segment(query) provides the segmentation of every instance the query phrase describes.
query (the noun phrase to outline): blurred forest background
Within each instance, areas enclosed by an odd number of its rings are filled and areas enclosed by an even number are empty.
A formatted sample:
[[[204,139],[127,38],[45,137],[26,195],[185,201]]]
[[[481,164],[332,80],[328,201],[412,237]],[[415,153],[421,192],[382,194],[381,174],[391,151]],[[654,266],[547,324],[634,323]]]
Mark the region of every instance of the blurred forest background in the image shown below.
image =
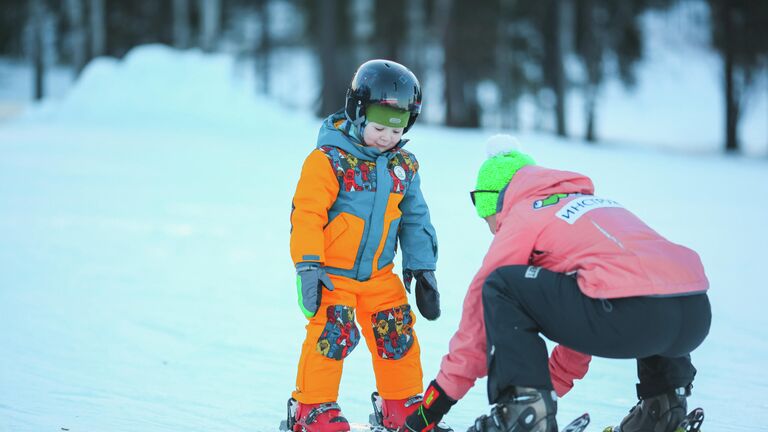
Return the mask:
[[[519,125],[521,100],[533,101],[537,129],[569,137],[567,97],[577,93],[582,101],[580,137],[598,143],[597,108],[601,102],[601,89],[609,80],[618,80],[629,89],[636,83],[636,67],[642,61],[648,37],[640,20],[647,11],[663,14],[675,8],[674,27],[695,45],[717,54],[721,64],[722,119],[722,149],[731,152],[740,150],[739,124],[754,92],[768,89],[768,0],[249,0],[0,0],[0,58],[31,64],[34,99],[46,98],[45,76],[53,67],[68,67],[76,77],[95,56],[121,57],[138,44],[161,43],[182,49],[198,48],[206,52],[226,52],[251,62],[257,91],[269,96],[276,63],[296,52],[310,53],[315,60],[320,91],[312,97],[312,108],[321,116],[337,110],[355,67],[369,58],[389,58],[409,66],[431,93],[440,95],[440,112],[428,116],[429,122],[456,127],[494,127],[516,129]]]

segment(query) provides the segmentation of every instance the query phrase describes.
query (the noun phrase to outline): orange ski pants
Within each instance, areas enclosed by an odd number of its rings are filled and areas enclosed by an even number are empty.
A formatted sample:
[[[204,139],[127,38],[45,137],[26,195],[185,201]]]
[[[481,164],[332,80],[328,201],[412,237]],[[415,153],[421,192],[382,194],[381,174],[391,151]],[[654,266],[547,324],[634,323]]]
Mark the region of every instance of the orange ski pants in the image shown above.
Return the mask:
[[[334,292],[323,289],[320,307],[317,314],[309,320],[298,366],[296,389],[291,395],[303,404],[337,401],[344,358],[350,353],[360,339],[361,332],[371,354],[377,390],[384,399],[404,399],[422,392],[422,373],[419,344],[413,329],[415,315],[410,309],[404,287],[398,276],[390,271],[377,273],[370,280],[362,282],[339,276],[329,275],[334,285]],[[360,327],[359,331],[355,323],[355,316]]]

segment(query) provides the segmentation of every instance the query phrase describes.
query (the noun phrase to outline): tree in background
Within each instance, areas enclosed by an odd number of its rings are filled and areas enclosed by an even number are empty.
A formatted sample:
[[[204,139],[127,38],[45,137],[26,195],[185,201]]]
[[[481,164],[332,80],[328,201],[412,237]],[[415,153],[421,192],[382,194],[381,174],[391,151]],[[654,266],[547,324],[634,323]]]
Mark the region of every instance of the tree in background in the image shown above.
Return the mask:
[[[563,15],[565,11],[562,0],[542,0],[537,3],[539,8],[538,23],[544,44],[543,69],[544,85],[550,90],[553,97],[553,111],[555,118],[556,135],[561,136],[567,136],[566,123],[566,101],[567,81],[563,65],[564,57],[563,40],[565,36],[562,30],[563,26],[566,22]]]
[[[541,89],[541,61],[535,57],[539,51],[536,46],[538,35],[537,30],[530,19],[520,9],[526,3],[519,0],[501,0],[497,28],[497,41],[495,51],[495,62],[496,72],[493,77],[499,90],[499,108],[500,124],[502,128],[516,129],[520,128],[518,104],[521,98],[526,94],[536,95]]]
[[[338,110],[343,106],[345,93],[355,68],[355,64],[352,33],[353,23],[351,0],[303,0],[303,8],[308,17],[308,39],[315,49],[319,58],[321,87],[320,98],[316,113],[321,116],[326,116]]]
[[[427,0],[409,0],[405,6],[405,48],[401,54],[402,63],[407,66],[422,82],[424,80],[427,67],[428,47],[432,44],[436,43],[437,39],[430,33],[431,29],[428,25],[430,16]]]
[[[189,47],[191,38],[191,33],[190,0],[173,0],[172,6],[173,26],[173,46],[180,49],[185,49]]]
[[[500,49],[504,56],[497,59],[497,73],[494,77],[500,89],[502,106],[514,106],[518,98],[527,93],[533,95],[540,113],[552,116],[554,133],[561,136],[567,136],[566,96],[568,81],[564,68],[564,58],[568,52],[566,45],[569,33],[567,29],[571,22],[569,15],[572,0],[544,0],[535,2],[520,0],[502,0],[500,3],[498,39],[497,53]],[[509,60],[509,56],[514,56],[514,64]],[[505,72],[511,75],[504,77]]]
[[[478,127],[480,123],[480,106],[477,95],[477,86],[480,80],[493,74],[495,65],[494,50],[496,39],[496,24],[499,14],[498,2],[483,3],[484,7],[478,9],[477,2],[470,0],[453,0],[440,3],[449,3],[448,22],[443,39],[444,53],[444,72],[446,115],[445,125],[460,127]]]
[[[172,46],[174,42],[173,33],[173,10],[171,2],[154,2],[145,0],[126,2],[118,0],[89,0],[91,8],[91,18],[92,56],[98,56],[100,51],[104,54],[120,58],[124,56],[130,49],[138,45],[153,43],[161,43]],[[96,37],[95,34],[103,34],[103,37]]]
[[[44,0],[32,0],[28,3],[29,11],[29,18],[30,48],[33,67],[33,82],[34,100],[42,100],[45,94],[44,86],[45,68],[46,64],[45,59],[44,45],[45,33],[45,24],[47,12]]]
[[[82,0],[66,0],[64,9],[68,25],[68,31],[65,37],[66,50],[69,54],[71,63],[77,76],[78,76],[85,66],[89,59],[88,53],[87,34],[85,19],[86,12],[85,5]]]
[[[270,32],[270,23],[269,0],[257,0],[257,11],[259,18],[259,24],[260,30],[259,35],[259,42],[256,48],[256,60],[255,62],[259,79],[259,92],[264,95],[269,95],[270,73],[270,57],[272,50],[272,38]]]
[[[271,84],[270,70],[278,65],[272,60],[296,52],[316,54],[319,86],[317,113],[323,117],[342,106],[344,93],[355,67],[369,58],[387,58],[406,64],[433,93],[437,82],[442,85],[443,97],[431,93],[426,110],[445,108],[444,125],[463,127],[479,127],[482,114],[478,91],[480,82],[497,90],[499,126],[506,128],[519,128],[519,104],[528,95],[535,104],[537,125],[564,137],[567,133],[566,95],[572,85],[584,93],[585,139],[597,141],[597,109],[604,82],[616,77],[629,88],[635,83],[634,71],[643,54],[642,16],[651,9],[683,4],[709,7],[711,43],[722,59],[726,150],[739,150],[739,122],[757,85],[768,81],[768,0],[491,0],[479,3],[471,0],[151,0],[31,0],[27,2],[0,0],[0,55],[30,61],[36,98],[43,98],[46,69],[58,61],[71,65],[77,75],[91,58],[101,55],[120,57],[139,44],[162,43],[184,49],[197,46],[209,52],[226,51],[253,60],[259,92],[268,95]],[[565,60],[577,60],[584,74],[565,74],[580,70]],[[706,22],[697,21],[692,24],[704,28]]]
[[[59,49],[63,61],[72,65],[76,77],[80,74],[90,60],[105,53],[107,29],[104,0],[67,0],[63,2],[56,2],[48,0],[47,3],[57,15],[61,15],[63,19],[58,19],[57,31],[62,37],[58,38],[61,43]]]
[[[582,86],[585,102],[585,116],[586,120],[585,139],[590,142],[595,142],[597,138],[595,130],[596,108],[601,86],[611,71],[606,59],[610,57],[616,62],[613,69],[625,86],[630,87],[635,84],[634,68],[642,57],[643,51],[643,37],[639,20],[646,7],[646,0],[629,0],[617,2],[612,0],[576,0],[575,7],[574,50],[584,69],[584,78]]]
[[[378,58],[382,58],[395,61],[399,63],[405,63],[403,56],[406,41],[407,31],[406,11],[407,3],[405,0],[374,0],[374,8],[373,12],[374,24],[373,49],[374,56]]]
[[[89,23],[90,33],[89,37],[90,41],[90,58],[94,58],[102,55],[107,54],[107,31],[108,25],[105,2],[107,0],[89,0]]]
[[[23,34],[24,28],[29,10],[28,6],[15,0],[0,0],[0,55],[3,55],[20,58],[24,55]]]
[[[199,46],[206,52],[213,52],[216,47],[220,30],[222,12],[221,9],[222,7],[221,0],[198,0],[198,7],[200,19],[200,37]]]
[[[725,150],[730,152],[739,151],[738,124],[748,103],[749,91],[754,88],[759,74],[768,72],[768,2],[749,0],[708,0],[711,11],[712,44],[719,53],[723,62],[723,84],[725,111]]]

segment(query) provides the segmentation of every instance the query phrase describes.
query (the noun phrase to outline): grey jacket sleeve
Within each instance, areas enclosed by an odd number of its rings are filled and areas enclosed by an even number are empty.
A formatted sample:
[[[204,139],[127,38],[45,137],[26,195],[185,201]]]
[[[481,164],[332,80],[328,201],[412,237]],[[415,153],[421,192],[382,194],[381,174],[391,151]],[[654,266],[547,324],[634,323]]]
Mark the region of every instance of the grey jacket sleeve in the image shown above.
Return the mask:
[[[422,194],[420,186],[420,175],[416,172],[400,205],[402,216],[399,234],[399,239],[403,257],[402,269],[421,270],[435,270],[437,257],[437,239],[435,230],[430,221],[429,210]]]

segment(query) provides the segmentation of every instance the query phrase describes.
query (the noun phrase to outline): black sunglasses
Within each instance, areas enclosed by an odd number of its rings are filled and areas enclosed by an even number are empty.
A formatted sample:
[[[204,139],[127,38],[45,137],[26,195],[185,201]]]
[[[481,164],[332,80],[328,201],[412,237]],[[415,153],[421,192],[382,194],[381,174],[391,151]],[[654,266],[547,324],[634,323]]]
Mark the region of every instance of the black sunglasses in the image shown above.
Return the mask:
[[[470,194],[471,200],[473,205],[475,205],[475,194],[478,193],[495,193],[497,194],[501,192],[497,190],[474,190],[470,192]]]

